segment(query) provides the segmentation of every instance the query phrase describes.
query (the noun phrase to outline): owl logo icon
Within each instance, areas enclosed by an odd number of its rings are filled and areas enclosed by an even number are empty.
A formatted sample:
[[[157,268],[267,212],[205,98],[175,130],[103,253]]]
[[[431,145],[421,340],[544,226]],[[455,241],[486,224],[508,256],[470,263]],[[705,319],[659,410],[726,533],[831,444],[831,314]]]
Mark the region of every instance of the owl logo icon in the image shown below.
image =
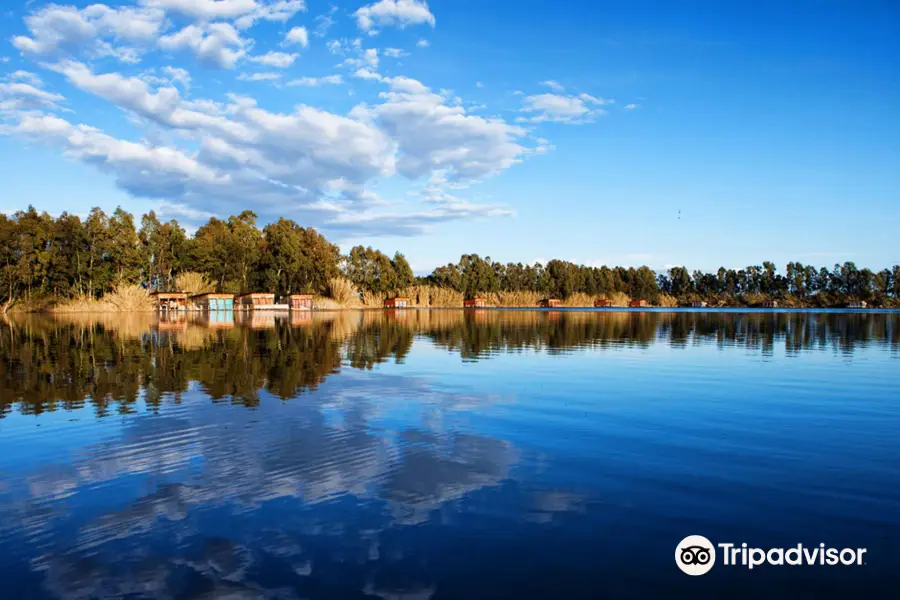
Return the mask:
[[[686,574],[693,576],[704,575],[714,566],[716,557],[714,544],[705,537],[697,535],[690,535],[682,540],[676,547],[675,556],[676,565]]]

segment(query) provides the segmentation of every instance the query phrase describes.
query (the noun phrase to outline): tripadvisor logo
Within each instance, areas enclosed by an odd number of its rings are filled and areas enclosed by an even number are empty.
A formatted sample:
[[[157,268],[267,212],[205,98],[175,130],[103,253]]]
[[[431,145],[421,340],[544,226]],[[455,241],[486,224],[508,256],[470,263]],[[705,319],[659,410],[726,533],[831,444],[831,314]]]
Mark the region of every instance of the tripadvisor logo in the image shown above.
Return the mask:
[[[685,573],[692,576],[703,575],[710,571],[716,563],[718,549],[722,566],[742,566],[751,570],[761,565],[784,566],[818,565],[823,566],[859,566],[864,565],[865,548],[839,548],[826,547],[824,543],[811,547],[806,547],[801,544],[787,548],[774,548],[766,549],[751,547],[746,544],[723,543],[715,544],[703,536],[692,535],[683,539],[677,546],[675,552],[675,560],[678,567]]]
[[[716,554],[714,545],[707,538],[697,535],[692,535],[683,539],[676,548],[675,557],[676,564],[686,574],[693,576],[706,574],[714,565],[716,561]]]

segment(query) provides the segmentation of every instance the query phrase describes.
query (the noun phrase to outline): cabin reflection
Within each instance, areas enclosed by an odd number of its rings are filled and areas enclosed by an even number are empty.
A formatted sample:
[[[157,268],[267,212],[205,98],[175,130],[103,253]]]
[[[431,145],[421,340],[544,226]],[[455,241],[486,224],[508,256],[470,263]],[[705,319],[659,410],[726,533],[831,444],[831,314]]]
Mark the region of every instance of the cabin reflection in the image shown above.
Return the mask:
[[[313,316],[311,312],[312,311],[299,309],[297,310],[292,310],[289,317],[289,322],[291,327],[300,327],[311,326],[313,323]]]
[[[396,309],[392,309],[388,308],[383,311],[386,318],[393,321],[408,321],[410,316],[410,312],[402,308]]]
[[[204,314],[204,319],[198,320],[198,323],[206,326],[212,329],[232,329],[235,325],[235,313],[231,310],[218,310],[214,311],[210,311]]]
[[[161,313],[154,329],[161,331],[187,331],[188,321],[185,311],[171,311]]]

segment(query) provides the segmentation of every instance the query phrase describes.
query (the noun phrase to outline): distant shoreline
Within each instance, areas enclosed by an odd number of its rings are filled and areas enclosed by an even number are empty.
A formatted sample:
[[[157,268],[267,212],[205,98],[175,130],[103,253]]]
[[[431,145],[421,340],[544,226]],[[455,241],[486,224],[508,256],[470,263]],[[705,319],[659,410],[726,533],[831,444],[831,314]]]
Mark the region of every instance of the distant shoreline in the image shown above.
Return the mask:
[[[217,311],[195,310],[177,311],[181,315],[236,314],[248,315],[257,312],[276,315],[285,315],[301,313],[317,314],[336,312],[378,312],[395,313],[417,311],[453,311],[466,312],[474,314],[489,311],[544,312],[548,313],[561,312],[628,313],[653,312],[717,313],[722,312],[738,313],[742,312],[763,313],[813,313],[817,312],[840,313],[900,313],[900,307],[875,307],[859,308],[837,307],[778,307],[774,308],[754,307],[598,307],[583,306],[539,307],[496,306],[475,308],[453,307],[415,307],[395,308],[373,307],[349,307],[331,306],[304,311],[293,310],[259,311],[233,310]],[[142,314],[146,315],[163,314],[156,310],[106,310],[102,309],[70,310],[45,309],[41,310],[17,310],[13,309],[6,314],[53,315],[88,314],[101,315],[130,314]]]

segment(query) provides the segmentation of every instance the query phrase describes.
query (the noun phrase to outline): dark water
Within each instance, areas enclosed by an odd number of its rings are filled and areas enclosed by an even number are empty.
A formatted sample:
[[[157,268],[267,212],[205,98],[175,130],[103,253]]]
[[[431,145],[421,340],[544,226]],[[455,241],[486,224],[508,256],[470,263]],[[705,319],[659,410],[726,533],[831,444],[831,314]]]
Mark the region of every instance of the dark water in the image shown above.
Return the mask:
[[[206,321],[158,323],[149,316],[18,320],[0,324],[0,598],[271,598],[424,600],[498,598],[796,598],[899,597],[900,581],[900,315],[891,313],[677,312],[378,311],[280,319],[263,315],[236,325],[229,314]],[[866,565],[849,567],[716,567],[702,578],[683,575],[672,560],[677,543],[688,534],[765,548],[798,545],[867,548]]]

